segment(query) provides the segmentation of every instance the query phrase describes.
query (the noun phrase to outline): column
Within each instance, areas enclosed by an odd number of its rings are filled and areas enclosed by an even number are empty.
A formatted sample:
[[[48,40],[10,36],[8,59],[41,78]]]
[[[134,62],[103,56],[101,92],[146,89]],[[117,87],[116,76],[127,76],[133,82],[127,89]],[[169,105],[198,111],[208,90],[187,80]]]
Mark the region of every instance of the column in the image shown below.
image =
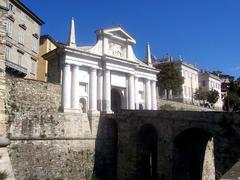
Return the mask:
[[[152,110],[157,110],[156,94],[156,81],[151,81],[151,89],[152,93],[151,91],[152,101]]]
[[[66,109],[70,109],[71,107],[71,68],[70,64],[66,64],[64,65],[63,80],[63,91],[62,96],[63,94],[62,100],[63,98],[63,104],[64,110]]]
[[[151,96],[150,81],[151,80],[147,79],[145,81],[145,87],[146,85],[145,92],[145,105],[146,103],[145,109],[150,110],[151,110],[151,99],[152,101]]]
[[[89,106],[89,109],[92,111],[96,111],[97,109],[97,73],[96,69],[92,68],[90,70],[90,89],[89,93],[90,91],[89,96],[90,99],[89,104],[90,102]]]
[[[135,77],[134,81],[135,80],[134,84],[135,82],[135,109],[139,109],[139,102],[138,97],[139,99],[138,94],[139,96],[138,87],[138,77]]]
[[[75,65],[74,65],[72,69],[72,82],[71,97],[71,108],[75,109],[79,109],[79,94],[80,90],[79,83],[79,66]]]
[[[135,101],[134,92],[135,94],[134,85],[134,76],[133,74],[129,74],[128,79],[128,98],[129,96],[128,104],[128,106],[129,104],[128,109],[134,110],[132,109],[135,109],[135,103],[134,99]]]
[[[99,70],[98,73],[98,83],[97,90],[98,88],[97,95],[97,109],[100,111],[104,110],[103,109],[102,105],[103,95],[103,74],[102,70]]]
[[[110,74],[110,70],[105,70],[104,73],[104,80],[103,78],[104,85],[103,90],[104,88],[103,95],[103,110],[107,112],[111,112],[111,89]]]

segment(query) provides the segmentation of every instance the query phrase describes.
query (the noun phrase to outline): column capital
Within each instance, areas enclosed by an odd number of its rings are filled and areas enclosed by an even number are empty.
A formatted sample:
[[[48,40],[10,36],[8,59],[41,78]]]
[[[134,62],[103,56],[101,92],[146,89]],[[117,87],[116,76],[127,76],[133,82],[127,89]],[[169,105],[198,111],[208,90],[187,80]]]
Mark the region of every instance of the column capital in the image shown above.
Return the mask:
[[[71,64],[69,63],[64,63],[64,66],[71,66]]]
[[[75,68],[79,68],[79,65],[72,64],[72,67]]]
[[[135,74],[131,73],[126,74],[129,76],[127,77],[131,77],[134,76],[135,78]]]
[[[97,69],[93,67],[89,67],[89,70],[92,71],[96,71]]]
[[[144,78],[145,82],[147,82],[152,81],[148,78]]]

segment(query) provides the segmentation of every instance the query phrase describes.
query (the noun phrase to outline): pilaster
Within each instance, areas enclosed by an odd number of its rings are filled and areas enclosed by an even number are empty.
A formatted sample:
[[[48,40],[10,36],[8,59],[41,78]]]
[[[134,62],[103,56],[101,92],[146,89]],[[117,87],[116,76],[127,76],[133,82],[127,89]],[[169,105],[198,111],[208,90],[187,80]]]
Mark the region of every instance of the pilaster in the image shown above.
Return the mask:
[[[134,76],[133,74],[129,74],[128,77],[128,88],[129,94],[128,92],[129,98],[129,106],[128,108],[132,110],[135,109],[135,98],[134,94],[135,92],[134,88],[135,90],[134,86],[135,88],[134,83]]]
[[[77,109],[79,110],[80,109],[79,104],[79,94],[80,90],[79,85],[79,66],[75,65],[73,65],[72,72],[72,82],[71,97],[71,108],[77,110]]]
[[[70,64],[66,64],[64,65],[63,82],[63,95],[62,100],[63,98],[63,103],[64,111],[66,111],[66,110],[71,108],[71,66]]]
[[[103,99],[103,109],[106,113],[110,113],[111,111],[111,87],[110,74],[110,70],[106,70],[108,69],[104,70],[104,78],[103,80],[104,84]]]
[[[151,110],[152,107],[151,106],[152,96],[151,98],[150,80],[149,79],[145,79],[145,88],[146,86],[145,91],[145,99],[146,103],[145,101],[146,105],[146,109],[148,110]]]
[[[138,97],[139,99],[138,94],[139,94],[138,89],[138,77],[135,77],[134,79],[135,93],[135,109],[139,109],[139,100]]]
[[[156,81],[151,81],[151,89],[152,103],[152,110],[157,110],[156,94]]]
[[[102,102],[103,98],[103,74],[102,70],[98,70],[98,77],[97,82],[98,80],[97,84],[98,82],[97,90],[98,88],[97,95],[97,108],[100,112],[101,111],[103,110],[103,106]]]
[[[89,96],[90,100],[89,104],[90,102],[89,107],[90,109],[88,110],[93,111],[97,111],[97,70],[93,68],[91,68],[90,71],[90,89],[89,93],[90,91]]]

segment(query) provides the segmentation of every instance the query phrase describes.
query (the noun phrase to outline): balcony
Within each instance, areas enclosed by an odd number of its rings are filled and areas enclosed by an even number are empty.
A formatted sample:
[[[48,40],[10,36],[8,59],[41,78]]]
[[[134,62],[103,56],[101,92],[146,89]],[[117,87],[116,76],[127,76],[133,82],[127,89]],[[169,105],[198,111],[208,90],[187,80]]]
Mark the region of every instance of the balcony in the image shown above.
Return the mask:
[[[17,76],[24,77],[27,75],[27,68],[23,67],[20,65],[14,63],[8,60],[6,60],[6,71],[10,73],[11,74],[13,74]]]

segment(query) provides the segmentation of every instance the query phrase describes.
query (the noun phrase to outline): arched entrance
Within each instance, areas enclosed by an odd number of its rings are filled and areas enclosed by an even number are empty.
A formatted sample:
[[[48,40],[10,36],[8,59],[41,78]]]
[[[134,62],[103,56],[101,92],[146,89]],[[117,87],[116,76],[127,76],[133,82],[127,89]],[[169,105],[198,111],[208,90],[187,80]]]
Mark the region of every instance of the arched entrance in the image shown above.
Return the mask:
[[[214,161],[213,154],[210,153],[213,151],[213,145],[212,136],[210,133],[203,129],[197,128],[193,128],[184,131],[177,136],[174,141],[173,152],[173,173],[172,171],[173,180],[202,180],[202,176],[203,177],[205,172],[207,168],[212,168],[213,174],[212,176],[215,176]],[[204,163],[204,159],[207,153],[208,153],[208,158],[209,158],[207,163]],[[205,148],[208,146],[210,148]]]
[[[142,180],[153,180],[157,179],[157,145],[158,137],[157,133],[155,129],[152,125],[148,124],[143,126],[142,126],[138,134],[137,147],[137,169],[136,176],[137,174],[137,179]]]
[[[80,98],[79,102],[80,106],[80,110],[82,113],[86,113],[87,112],[86,99],[84,98]]]
[[[111,110],[114,112],[119,112],[121,109],[122,105],[121,96],[121,92],[120,94],[119,90],[113,88],[112,90],[111,88]]]

